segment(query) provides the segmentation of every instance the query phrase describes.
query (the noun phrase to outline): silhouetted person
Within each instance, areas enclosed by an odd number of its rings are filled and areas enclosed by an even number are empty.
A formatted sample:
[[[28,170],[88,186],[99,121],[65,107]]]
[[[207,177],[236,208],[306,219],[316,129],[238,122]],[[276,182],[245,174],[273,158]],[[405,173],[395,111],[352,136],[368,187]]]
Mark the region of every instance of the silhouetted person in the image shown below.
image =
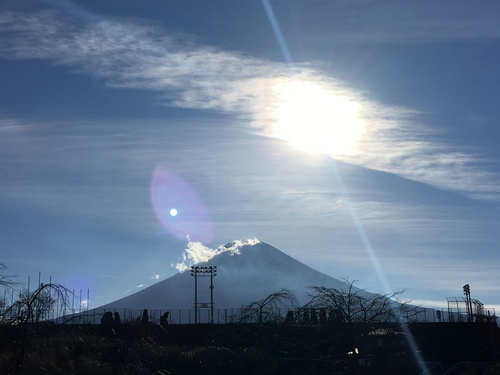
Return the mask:
[[[102,334],[104,334],[108,335],[112,332],[114,324],[113,313],[109,311],[105,312],[101,318],[100,330]]]
[[[167,310],[160,318],[160,325],[165,328],[168,326],[169,322],[168,321],[169,313]]]
[[[294,318],[293,311],[290,310],[289,309],[285,318],[285,323],[292,323],[294,322]]]
[[[118,312],[115,312],[114,315],[114,321],[115,325],[119,325],[121,322],[121,318]]]
[[[107,327],[112,328],[114,321],[112,312],[108,312],[110,311],[104,313],[101,319],[101,324],[103,327]]]
[[[148,324],[150,323],[149,318],[148,310],[144,308],[142,317],[141,322],[143,324]]]

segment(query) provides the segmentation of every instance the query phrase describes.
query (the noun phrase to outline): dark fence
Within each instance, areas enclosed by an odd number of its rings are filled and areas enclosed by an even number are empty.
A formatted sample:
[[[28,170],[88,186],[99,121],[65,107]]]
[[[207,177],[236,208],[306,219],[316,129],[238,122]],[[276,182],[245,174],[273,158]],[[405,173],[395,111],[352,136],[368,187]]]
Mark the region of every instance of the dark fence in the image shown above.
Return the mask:
[[[169,324],[193,324],[197,323],[204,324],[256,323],[269,322],[307,322],[319,324],[333,320],[328,316],[322,319],[320,309],[267,309],[260,311],[255,309],[233,308],[213,309],[213,317],[210,309],[153,309],[148,309],[148,319],[150,324],[156,324],[160,322],[160,317],[167,311]],[[117,313],[120,317],[122,323],[141,323],[144,309],[133,309],[121,308],[119,309],[93,309],[82,311],[52,311],[47,320],[51,320],[57,323],[76,323],[99,324],[105,312]],[[401,311],[399,317],[389,320],[393,322],[398,321],[402,323],[423,323],[466,322],[468,318],[466,314],[450,314],[445,310],[416,307]]]
[[[152,324],[160,323],[160,317],[167,311],[169,324],[211,324],[285,322],[323,323],[337,320],[320,308],[278,309],[262,309],[264,310],[239,308],[214,309],[212,314],[210,309],[198,308],[197,310],[193,309],[148,309],[148,321]],[[71,324],[99,324],[105,312],[117,313],[123,323],[133,323],[142,321],[144,309],[130,309],[126,308],[114,309],[83,309],[47,309],[38,321],[50,321],[60,324],[64,323]],[[392,317],[388,322],[415,323],[458,323],[471,321],[471,316],[463,311],[453,311],[449,309],[435,309],[419,307],[406,307],[398,312],[398,316]],[[0,323],[14,322],[17,310],[4,311],[0,310]],[[475,321],[479,317],[474,317]]]
[[[238,321],[241,309],[235,308],[230,308],[226,309],[214,309],[213,318],[210,309],[198,309],[197,312],[193,309],[148,309],[148,321],[152,324],[156,324],[160,322],[160,318],[165,312],[169,313],[168,320],[169,324],[193,324],[197,323],[206,324],[208,323],[221,324],[233,323]],[[92,309],[87,311],[71,313],[60,316],[54,319],[58,323],[78,323],[99,324],[105,312],[110,312],[114,315],[118,313],[122,323],[138,323],[142,322],[144,309],[133,309],[121,308],[119,309]]]

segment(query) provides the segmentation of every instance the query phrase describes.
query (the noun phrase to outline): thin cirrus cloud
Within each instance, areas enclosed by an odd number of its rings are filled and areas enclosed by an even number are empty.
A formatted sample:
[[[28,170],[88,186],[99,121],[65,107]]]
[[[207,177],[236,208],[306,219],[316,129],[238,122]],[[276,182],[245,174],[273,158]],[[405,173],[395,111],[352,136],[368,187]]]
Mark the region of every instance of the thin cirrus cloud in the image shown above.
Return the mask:
[[[416,122],[418,112],[403,108],[387,106],[366,98],[307,64],[298,65],[291,69],[286,64],[222,50],[215,47],[200,46],[144,22],[133,20],[105,19],[85,13],[76,14],[63,9],[52,9],[29,13],[8,11],[0,15],[0,53],[8,59],[38,59],[50,61],[96,78],[109,87],[142,89],[158,92],[166,105],[194,109],[208,109],[220,111],[237,117],[262,135],[273,136],[272,127],[276,120],[273,114],[280,103],[280,96],[274,88],[289,80],[308,81],[327,89],[336,95],[348,98],[359,105],[361,119],[364,124],[364,133],[355,152],[349,155],[340,155],[336,158],[355,165],[391,173],[476,198],[497,200],[499,195],[498,181],[495,175],[481,166],[487,161],[478,156],[431,140],[433,134],[423,125]]]

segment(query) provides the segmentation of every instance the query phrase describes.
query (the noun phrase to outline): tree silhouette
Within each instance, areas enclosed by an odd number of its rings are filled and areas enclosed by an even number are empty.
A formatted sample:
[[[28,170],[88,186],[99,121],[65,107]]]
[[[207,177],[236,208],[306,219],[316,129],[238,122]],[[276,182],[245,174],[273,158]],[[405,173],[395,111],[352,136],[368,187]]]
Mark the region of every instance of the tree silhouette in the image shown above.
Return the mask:
[[[18,282],[16,282],[11,279],[15,277],[16,276],[10,275],[5,275],[4,273],[8,267],[5,263],[0,262],[0,286],[8,288],[11,288],[15,286],[21,284]]]
[[[351,281],[344,279],[348,285],[346,290],[339,290],[335,288],[329,288],[321,286],[315,286],[311,287],[313,293],[309,293],[311,298],[308,305],[320,308],[325,308],[335,312],[335,320],[347,323],[370,323],[393,322],[398,321],[401,312],[407,304],[407,302],[402,302],[396,297],[402,293],[402,291],[384,295],[368,293],[364,289],[360,289],[355,286],[356,281]]]
[[[276,292],[275,292],[260,300],[254,301],[242,308],[241,313],[241,321],[254,321],[261,323],[279,320],[282,318],[279,312],[280,308],[286,308],[298,305],[297,301],[292,291],[283,288]]]
[[[55,306],[57,302],[62,310],[66,309],[69,305],[68,300],[69,290],[62,285],[49,283],[50,284],[41,284],[34,292],[25,291],[21,292],[18,300],[5,310],[3,323],[15,325],[20,327],[20,337],[18,350],[14,364],[14,374],[21,374],[22,372],[26,349],[30,338],[31,327],[34,323],[38,323],[49,318],[49,313]]]
[[[17,301],[7,308],[4,315],[4,323],[20,325],[24,325],[30,323],[36,323],[48,319],[50,312],[54,310],[57,303],[62,311],[68,307],[68,295],[70,291],[60,284],[42,284],[34,291],[30,292],[26,290],[21,292]]]
[[[21,284],[12,279],[16,276],[12,275],[6,275],[5,273],[8,267],[5,263],[0,262],[0,286],[4,288],[5,289],[12,289],[16,286]],[[7,306],[7,304],[5,298],[4,299],[0,299],[0,322],[3,322],[5,315],[5,311],[4,311]]]

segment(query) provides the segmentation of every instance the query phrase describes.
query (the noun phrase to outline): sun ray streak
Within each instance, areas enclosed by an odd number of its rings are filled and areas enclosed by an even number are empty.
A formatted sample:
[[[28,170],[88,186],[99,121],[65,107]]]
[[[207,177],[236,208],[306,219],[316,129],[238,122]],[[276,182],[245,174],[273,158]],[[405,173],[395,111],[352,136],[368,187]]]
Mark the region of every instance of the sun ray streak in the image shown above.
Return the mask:
[[[343,182],[343,180],[337,169],[335,159],[331,158],[331,164],[335,180],[340,189],[350,215],[353,221],[359,236],[360,237],[377,275],[379,280],[381,283],[385,293],[392,294],[392,289],[389,284],[388,280],[376,255],[370,240],[358,215],[355,209],[349,194]]]
[[[390,294],[392,290],[389,285],[387,278],[377,257],[362,223],[356,211],[341,177],[336,167],[335,159],[330,158],[334,177],[338,185],[347,204],[348,209],[357,231],[361,239],[376,272],[378,278],[381,283],[385,293]],[[282,33],[269,0],[262,0],[267,15],[286,61],[289,67],[293,69],[293,62],[284,37]],[[406,325],[401,325],[408,343],[416,358],[423,375],[429,375],[429,370],[424,362],[417,345],[412,334]]]
[[[263,5],[272,28],[279,44],[282,52],[286,61],[290,68],[294,67],[293,66],[293,61],[291,56],[286,42],[278,22],[276,18],[272,7],[269,0],[262,0]]]
[[[359,217],[351,200],[350,195],[345,186],[342,178],[336,166],[335,159],[331,158],[331,166],[335,180],[340,189],[350,215],[355,226],[358,234],[368,255],[379,280],[381,283],[384,290],[384,293],[389,295],[393,293],[392,289],[380,263],[376,255],[370,240]],[[408,342],[416,358],[421,370],[421,373],[425,375],[430,374],[423,358],[411,332],[406,325],[402,324],[401,326]]]

